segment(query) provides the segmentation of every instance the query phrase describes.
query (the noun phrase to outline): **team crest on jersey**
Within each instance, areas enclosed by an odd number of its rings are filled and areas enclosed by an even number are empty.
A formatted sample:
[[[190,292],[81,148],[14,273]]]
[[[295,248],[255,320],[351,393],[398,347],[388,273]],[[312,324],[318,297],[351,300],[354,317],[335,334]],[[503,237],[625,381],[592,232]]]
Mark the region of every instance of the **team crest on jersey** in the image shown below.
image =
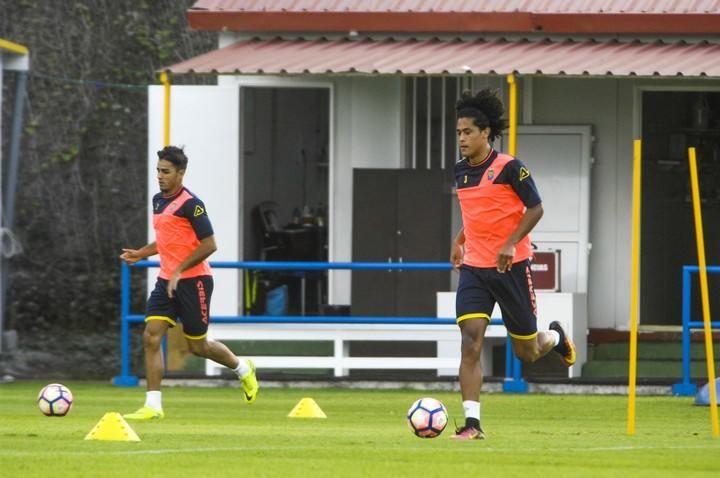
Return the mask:
[[[530,173],[528,169],[525,167],[521,167],[520,171],[519,172],[519,180],[522,181],[530,177]]]
[[[489,170],[488,168],[487,178],[488,180],[492,180],[494,177],[494,171],[491,167]]]
[[[201,206],[197,205],[196,204],[193,215],[195,217],[201,216],[205,212],[203,208]]]

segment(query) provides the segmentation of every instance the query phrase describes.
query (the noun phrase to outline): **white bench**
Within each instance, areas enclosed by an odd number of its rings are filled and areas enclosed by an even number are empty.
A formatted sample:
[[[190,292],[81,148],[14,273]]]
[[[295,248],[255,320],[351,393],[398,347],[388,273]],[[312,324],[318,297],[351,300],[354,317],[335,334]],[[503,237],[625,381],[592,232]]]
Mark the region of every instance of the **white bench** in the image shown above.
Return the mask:
[[[460,332],[453,320],[444,320],[440,323],[350,323],[357,318],[347,317],[348,322],[312,323],[313,319],[320,322],[328,318],[292,317],[273,317],[278,323],[258,323],[249,318],[245,321],[242,317],[232,322],[213,322],[209,328],[207,337],[212,340],[275,341],[329,341],[333,343],[333,354],[325,356],[250,356],[258,368],[291,369],[332,369],[336,377],[347,376],[350,369],[422,369],[437,370],[439,375],[453,376],[457,374],[460,358]],[[577,348],[577,364],[569,369],[569,377],[579,376],[582,365],[586,359],[586,323],[584,294],[538,293],[537,298],[539,312],[538,323],[539,330],[546,330],[550,321],[559,320],[574,340]],[[351,341],[425,341],[437,343],[437,357],[349,357]],[[455,292],[438,292],[437,297],[437,314],[439,318],[450,318],[455,316]],[[503,325],[490,324],[486,332],[487,345],[498,344],[508,336]],[[492,346],[484,346],[482,359],[483,369],[488,372],[492,370]],[[206,360],[206,375],[219,375],[224,367],[212,361]],[[494,310],[493,317],[499,317],[499,310]],[[296,323],[305,320],[310,322]]]
[[[452,369],[456,375],[459,362],[459,351],[460,337],[458,327],[453,323],[447,324],[343,323],[254,323],[241,321],[237,323],[212,323],[208,331],[208,338],[215,340],[280,341],[333,341],[333,354],[326,356],[250,356],[258,368],[293,369],[332,369],[336,377],[346,376],[351,369]],[[421,341],[451,343],[455,344],[455,352],[438,357],[349,357],[350,341]],[[219,375],[223,367],[207,359],[206,366],[206,375]]]

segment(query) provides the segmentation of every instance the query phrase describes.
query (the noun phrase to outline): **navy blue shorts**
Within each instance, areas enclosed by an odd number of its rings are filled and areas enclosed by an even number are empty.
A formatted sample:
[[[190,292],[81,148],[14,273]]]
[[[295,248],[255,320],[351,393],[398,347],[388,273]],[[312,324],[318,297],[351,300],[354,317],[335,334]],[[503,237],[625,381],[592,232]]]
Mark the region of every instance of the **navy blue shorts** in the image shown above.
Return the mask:
[[[180,280],[173,298],[169,297],[167,293],[168,280],[158,278],[155,287],[148,300],[147,305],[145,321],[156,320],[164,320],[174,327],[179,320],[182,324],[185,337],[192,339],[203,339],[207,333],[209,318],[210,302],[214,284],[213,276],[199,276]]]
[[[458,288],[456,298],[456,312],[458,324],[464,320],[471,319],[484,319],[489,321],[496,302],[501,309],[503,321],[509,334],[514,338],[523,339],[533,339],[537,334],[537,318],[536,299],[532,281],[532,276],[529,259],[513,264],[511,270],[504,273],[498,272],[496,268],[478,268],[465,265],[461,265]]]

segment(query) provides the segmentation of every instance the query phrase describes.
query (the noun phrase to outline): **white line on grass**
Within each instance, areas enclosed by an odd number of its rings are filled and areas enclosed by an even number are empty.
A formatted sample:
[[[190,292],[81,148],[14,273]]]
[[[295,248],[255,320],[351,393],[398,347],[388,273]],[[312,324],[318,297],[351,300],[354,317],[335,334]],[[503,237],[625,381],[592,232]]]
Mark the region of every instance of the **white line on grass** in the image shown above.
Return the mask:
[[[96,456],[100,455],[109,456],[150,455],[175,454],[181,452],[185,454],[200,453],[248,451],[267,451],[268,447],[251,447],[240,446],[236,447],[225,447],[197,448],[181,450],[176,448],[165,449],[130,450],[114,451],[53,451],[43,450],[42,456]],[[578,453],[616,451],[655,450],[711,449],[718,449],[718,444],[706,444],[708,445],[666,446],[633,446],[635,445],[580,448],[540,448],[530,449],[524,448],[522,452],[558,452],[563,453],[574,452]],[[474,452],[511,453],[517,453],[517,448],[500,448],[486,447],[481,444],[475,445]],[[39,452],[27,451],[0,450],[0,456],[18,457],[23,456],[38,456]],[[275,450],[294,450],[327,449],[323,446],[312,447],[308,446],[283,446],[271,448]],[[403,451],[427,451],[426,447],[403,448]]]

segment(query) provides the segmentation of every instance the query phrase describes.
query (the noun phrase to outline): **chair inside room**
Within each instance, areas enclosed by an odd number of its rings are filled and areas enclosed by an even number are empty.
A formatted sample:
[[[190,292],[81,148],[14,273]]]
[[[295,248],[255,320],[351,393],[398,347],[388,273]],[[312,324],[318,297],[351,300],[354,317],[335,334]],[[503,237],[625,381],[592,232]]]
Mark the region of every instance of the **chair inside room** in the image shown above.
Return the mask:
[[[277,261],[314,261],[323,260],[324,253],[323,230],[313,226],[308,227],[300,225],[288,225],[283,227],[279,225],[277,211],[279,206],[273,201],[263,201],[256,206],[257,225],[260,237],[260,260]]]
[[[260,233],[260,261],[273,260],[279,260],[279,257],[283,255],[283,244],[281,238],[277,233],[282,230],[278,222],[277,212],[278,206],[276,202],[272,201],[263,201],[256,206],[255,211],[255,215],[257,219],[257,229]]]
[[[255,218],[259,239],[260,261],[314,261],[327,260],[324,245],[324,229],[294,225],[280,226],[278,218],[278,204],[273,201],[264,201],[255,206]],[[306,284],[312,291],[308,301],[310,305],[309,309],[317,311],[322,301],[326,271],[292,270],[282,270],[280,271],[267,271],[263,274],[274,283],[285,283],[290,287],[291,303],[291,309],[295,309],[304,316],[306,312]]]

